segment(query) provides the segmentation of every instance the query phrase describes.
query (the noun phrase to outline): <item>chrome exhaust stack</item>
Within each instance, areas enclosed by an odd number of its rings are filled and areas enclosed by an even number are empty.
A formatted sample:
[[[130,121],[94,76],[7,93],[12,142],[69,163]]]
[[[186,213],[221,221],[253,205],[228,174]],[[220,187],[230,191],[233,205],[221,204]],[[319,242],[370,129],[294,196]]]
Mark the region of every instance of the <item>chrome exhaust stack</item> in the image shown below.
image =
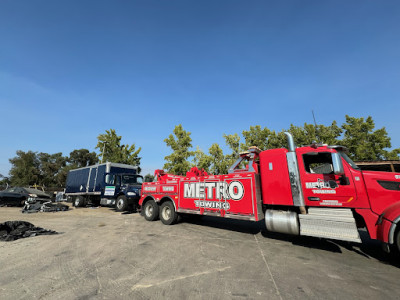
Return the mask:
[[[284,132],[285,136],[286,134],[288,145],[288,149],[290,152],[294,152],[296,148],[292,134],[288,132]]]
[[[290,181],[293,200],[293,205],[299,207],[300,213],[302,214],[306,214],[305,202],[303,196],[301,184],[297,158],[295,150],[296,148],[292,134],[288,132],[284,132],[287,137],[288,147],[289,152],[286,153],[288,166],[289,175]]]

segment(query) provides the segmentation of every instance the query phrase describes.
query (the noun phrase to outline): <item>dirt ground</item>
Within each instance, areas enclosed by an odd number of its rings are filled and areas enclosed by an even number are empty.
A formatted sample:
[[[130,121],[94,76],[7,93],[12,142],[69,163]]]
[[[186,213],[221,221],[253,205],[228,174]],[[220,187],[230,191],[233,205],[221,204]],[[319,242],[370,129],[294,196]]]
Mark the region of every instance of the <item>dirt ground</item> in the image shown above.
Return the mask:
[[[73,209],[67,212],[22,214],[18,208],[0,207],[0,221],[23,220],[44,228],[57,231],[59,235],[38,236],[10,242],[0,242],[0,299],[243,299],[297,299],[301,298],[322,299],[398,299],[400,292],[400,265],[398,260],[388,258],[380,249],[379,243],[372,241],[363,233],[363,246],[312,238],[266,233],[263,224],[205,217],[200,220],[184,219],[174,226],[166,226],[158,222],[148,222],[138,214],[118,213],[107,207]]]

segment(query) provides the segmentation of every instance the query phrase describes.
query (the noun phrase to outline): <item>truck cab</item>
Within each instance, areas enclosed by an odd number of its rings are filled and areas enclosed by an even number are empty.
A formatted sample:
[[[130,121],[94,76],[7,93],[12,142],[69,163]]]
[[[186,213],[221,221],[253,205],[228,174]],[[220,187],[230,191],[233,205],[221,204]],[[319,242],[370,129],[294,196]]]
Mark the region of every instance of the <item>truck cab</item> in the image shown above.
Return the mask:
[[[109,205],[115,205],[116,211],[125,211],[131,206],[133,210],[137,210],[137,203],[140,197],[141,193],[141,189],[143,181],[143,177],[141,175],[125,173],[120,174],[105,174],[105,186],[102,190],[101,199],[100,204]]]
[[[331,146],[320,144],[315,144],[303,147],[289,147],[293,142],[291,135],[288,135],[289,145],[288,149],[277,149],[267,150],[260,153],[260,172],[261,176],[263,205],[266,212],[266,223],[268,229],[277,228],[281,232],[292,233],[283,228],[287,225],[279,224],[278,219],[285,215],[284,219],[301,235],[306,235],[352,241],[361,243],[357,228],[366,227],[371,239],[377,239],[383,241],[385,250],[391,248],[398,252],[400,251],[400,236],[398,224],[400,219],[400,173],[369,171],[363,171],[348,157],[346,148],[341,146]]]

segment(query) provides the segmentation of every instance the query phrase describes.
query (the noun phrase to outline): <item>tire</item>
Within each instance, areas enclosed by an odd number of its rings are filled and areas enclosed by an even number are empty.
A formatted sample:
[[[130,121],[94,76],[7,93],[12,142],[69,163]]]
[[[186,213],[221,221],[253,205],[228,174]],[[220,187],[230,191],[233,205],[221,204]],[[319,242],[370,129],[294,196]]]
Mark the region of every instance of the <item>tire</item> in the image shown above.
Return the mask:
[[[146,220],[149,221],[154,221],[158,219],[159,215],[159,207],[157,203],[153,200],[150,200],[146,202],[143,208],[143,214]]]
[[[391,248],[390,251],[394,256],[399,257],[400,257],[400,229],[397,229],[394,236],[394,244],[389,248]]]
[[[171,201],[167,201],[162,204],[160,210],[160,219],[163,224],[168,225],[170,225],[175,224],[178,218],[178,214],[175,210],[173,203]]]
[[[128,202],[126,196],[122,195],[121,195],[117,197],[115,204],[115,208],[117,212],[122,212],[128,210]]]
[[[78,207],[83,207],[85,203],[85,201],[84,197],[80,196],[76,196],[73,201],[73,206]]]

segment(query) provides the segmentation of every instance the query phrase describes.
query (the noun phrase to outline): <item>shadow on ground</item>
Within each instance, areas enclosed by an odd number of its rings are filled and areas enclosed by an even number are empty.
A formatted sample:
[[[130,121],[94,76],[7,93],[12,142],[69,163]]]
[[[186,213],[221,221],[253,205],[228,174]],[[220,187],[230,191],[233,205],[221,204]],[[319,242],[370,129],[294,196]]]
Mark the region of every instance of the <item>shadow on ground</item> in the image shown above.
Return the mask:
[[[123,211],[123,212],[118,211],[113,207],[109,207],[109,210],[117,213],[121,213],[123,215],[134,214],[139,213],[139,212],[132,210]]]
[[[369,259],[373,258],[378,260],[385,264],[391,265],[400,268],[400,258],[382,251],[382,245],[379,241],[370,239],[368,233],[363,230],[358,231],[362,240],[362,244],[343,241],[332,240],[305,236],[296,236],[272,232],[267,231],[265,225],[264,221],[255,222],[221,218],[215,217],[194,215],[192,216],[183,216],[180,221],[181,222],[233,231],[242,233],[253,234],[261,233],[263,237],[290,243],[294,245],[299,246],[337,253],[342,253],[342,247],[357,254]]]

